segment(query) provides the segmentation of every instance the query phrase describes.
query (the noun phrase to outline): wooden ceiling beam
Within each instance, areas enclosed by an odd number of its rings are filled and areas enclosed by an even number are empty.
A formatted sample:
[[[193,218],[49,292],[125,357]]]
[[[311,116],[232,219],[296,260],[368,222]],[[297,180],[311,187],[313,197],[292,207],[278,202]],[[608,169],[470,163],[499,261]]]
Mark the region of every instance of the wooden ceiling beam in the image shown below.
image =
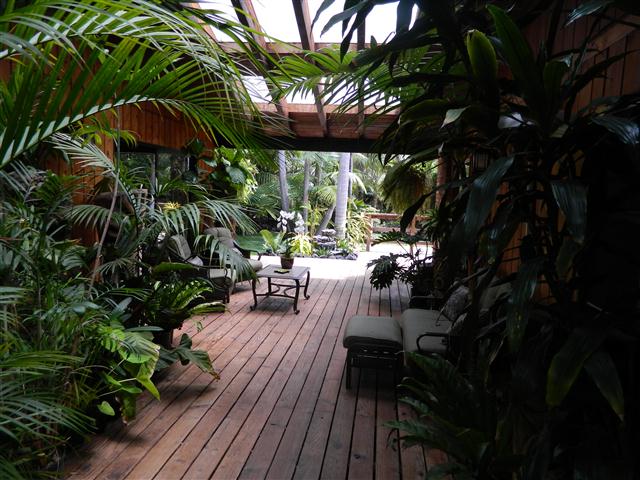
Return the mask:
[[[361,97],[358,101],[358,132],[360,137],[364,137],[365,123],[365,110],[364,101]],[[357,50],[360,50],[364,49],[365,41],[366,24],[366,20],[357,28]],[[361,93],[364,86],[363,79],[358,87]]]
[[[292,0],[295,15],[301,41],[301,45],[304,50],[315,51],[316,46],[311,25],[309,8],[307,0]],[[313,86],[312,91],[315,101],[319,123],[324,137],[328,135],[327,116],[321,98],[320,86]]]
[[[262,33],[264,33],[258,20],[252,0],[231,0],[233,7],[235,8],[238,19],[243,25],[253,30],[252,36],[255,42],[265,51],[267,51],[267,43]],[[288,113],[288,105],[286,99],[282,98],[275,103],[277,111],[283,118],[286,124],[286,128],[291,131],[290,119]],[[265,69],[269,69],[271,66],[265,55],[259,55]],[[271,96],[273,96],[273,89],[269,88]]]

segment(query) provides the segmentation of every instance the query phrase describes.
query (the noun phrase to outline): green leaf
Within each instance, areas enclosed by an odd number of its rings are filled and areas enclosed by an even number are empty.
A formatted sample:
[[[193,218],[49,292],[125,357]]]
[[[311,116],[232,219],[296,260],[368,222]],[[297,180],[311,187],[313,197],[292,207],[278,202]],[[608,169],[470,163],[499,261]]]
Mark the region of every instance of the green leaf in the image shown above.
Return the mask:
[[[560,279],[565,279],[573,264],[573,260],[582,247],[582,245],[577,243],[572,237],[565,237],[556,258],[556,271]]]
[[[106,415],[111,416],[115,416],[115,412],[112,406],[106,401],[102,401],[97,407],[99,411]]]
[[[547,374],[547,382],[546,401],[549,406],[559,406],[573,385],[582,369],[585,362],[593,352],[598,349],[605,339],[605,335],[602,330],[583,328],[579,327],[572,330],[567,340],[558,353],[554,356]]]
[[[486,86],[495,84],[498,71],[498,65],[495,51],[491,42],[483,33],[477,30],[472,30],[468,35],[466,40],[467,50],[473,71],[474,76]]]
[[[640,129],[638,123],[632,120],[612,115],[601,115],[592,119],[593,123],[602,126],[614,134],[624,143],[628,145],[637,145],[640,141]]]
[[[475,236],[485,222],[490,212],[495,200],[500,185],[504,176],[514,162],[514,156],[509,156],[497,159],[490,163],[486,171],[474,180],[471,186],[469,198],[464,217],[464,228],[465,244]]]
[[[466,105],[466,107],[451,109],[447,110],[445,116],[444,120],[441,126],[441,128],[458,120],[465,111],[471,107]]]
[[[493,18],[497,35],[500,40],[501,48],[515,79],[523,92],[528,105],[533,110],[544,111],[545,99],[542,75],[530,46],[519,27],[511,19],[503,9],[489,4],[488,9]]]
[[[569,233],[578,244],[583,244],[585,235],[587,219],[587,194],[588,190],[586,186],[578,182],[572,181],[556,181],[551,183],[552,191],[557,204],[565,216]]]
[[[226,170],[232,183],[237,184],[244,184],[246,181],[246,177],[244,172],[240,168],[229,166]]]
[[[573,10],[569,14],[565,22],[565,27],[578,20],[583,17],[590,15],[597,12],[601,10],[613,2],[613,0],[591,0],[583,3],[579,5]]]
[[[585,364],[585,369],[599,389],[602,394],[621,421],[624,421],[624,394],[616,366],[611,357],[605,350],[598,350],[589,357]]]
[[[422,207],[425,201],[431,194],[423,194],[414,204],[404,211],[402,217],[400,221],[400,228],[401,232],[405,232],[407,228],[411,223],[416,214]]]
[[[192,265],[187,263],[169,262],[163,262],[153,267],[151,272],[152,276],[156,276],[164,274],[173,272],[186,271],[193,271],[197,269]]]
[[[136,376],[136,380],[150,392],[156,399],[160,400],[160,395],[158,390],[154,383],[152,382],[151,377],[154,372],[158,357],[157,357],[147,362],[140,364],[138,372]]]
[[[509,297],[506,328],[509,347],[511,352],[516,352],[519,348],[524,335],[530,314],[530,301],[537,287],[539,273],[543,265],[543,259],[537,259],[523,263],[520,267],[518,274],[514,282],[510,299]]]

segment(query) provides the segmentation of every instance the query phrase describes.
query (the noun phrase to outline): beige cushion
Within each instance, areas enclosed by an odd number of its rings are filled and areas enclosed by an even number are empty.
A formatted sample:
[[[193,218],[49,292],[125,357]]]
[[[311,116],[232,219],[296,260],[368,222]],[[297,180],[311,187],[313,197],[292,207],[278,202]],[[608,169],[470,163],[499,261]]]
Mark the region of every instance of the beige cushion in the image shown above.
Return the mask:
[[[225,246],[230,249],[234,249],[234,241],[230,230],[226,228],[222,227],[213,227],[205,230],[204,233],[212,236],[218,239],[220,243],[221,243]]]
[[[407,309],[402,314],[401,321],[403,341],[403,345],[405,352],[418,352],[417,338],[425,333],[439,333],[446,334],[450,328],[452,323],[438,311],[434,310],[414,309]],[[427,336],[420,339],[420,348],[424,351],[444,354],[447,349],[446,340],[442,337],[433,337]]]
[[[343,338],[343,346],[349,348],[361,345],[375,345],[392,349],[399,351],[402,350],[402,332],[400,327],[396,321],[390,317],[360,316],[353,316],[348,321]]]
[[[183,235],[175,235],[170,238],[170,248],[181,260],[186,260],[192,256],[192,252],[188,243],[186,239]]]

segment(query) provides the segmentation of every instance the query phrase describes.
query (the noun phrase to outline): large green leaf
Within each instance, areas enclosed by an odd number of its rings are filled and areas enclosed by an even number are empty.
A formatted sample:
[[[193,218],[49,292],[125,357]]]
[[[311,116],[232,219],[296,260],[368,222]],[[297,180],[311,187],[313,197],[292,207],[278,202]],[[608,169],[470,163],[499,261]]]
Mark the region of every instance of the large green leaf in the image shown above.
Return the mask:
[[[524,336],[531,310],[530,301],[534,294],[538,283],[538,277],[543,265],[543,259],[535,259],[521,264],[516,278],[513,284],[512,292],[508,303],[507,322],[506,326],[507,332],[508,343],[510,351],[514,352],[518,350]]]
[[[624,421],[624,394],[616,366],[611,357],[607,352],[601,349],[592,354],[585,363],[585,369],[608,402],[613,410],[620,419]]]
[[[514,156],[507,156],[492,161],[485,172],[475,179],[471,185],[469,197],[464,217],[464,243],[467,244],[477,233],[485,222],[490,212],[493,205],[501,183],[504,176],[512,165],[514,160]]]
[[[593,123],[602,126],[614,134],[624,143],[628,145],[637,145],[640,141],[640,128],[637,122],[629,119],[611,115],[601,115],[592,119]]]
[[[609,5],[613,3],[613,0],[589,0],[579,5],[570,12],[566,19],[565,26],[567,26],[583,17],[593,14],[603,9]]]
[[[573,181],[556,181],[551,184],[553,195],[559,207],[564,214],[567,224],[567,229],[577,244],[582,244],[584,241],[587,219],[587,194],[588,190],[586,186],[580,183]]]
[[[520,87],[529,106],[534,112],[538,112],[538,119],[542,116],[539,112],[545,112],[546,99],[544,89],[542,73],[540,69],[530,46],[520,29],[504,10],[494,5],[489,5],[488,8],[493,18],[497,35],[500,40],[500,47],[517,82]]]
[[[586,360],[598,349],[605,339],[603,330],[579,327],[572,330],[566,342],[552,360],[547,376],[546,402],[551,406],[556,406],[560,405],[580,373]]]

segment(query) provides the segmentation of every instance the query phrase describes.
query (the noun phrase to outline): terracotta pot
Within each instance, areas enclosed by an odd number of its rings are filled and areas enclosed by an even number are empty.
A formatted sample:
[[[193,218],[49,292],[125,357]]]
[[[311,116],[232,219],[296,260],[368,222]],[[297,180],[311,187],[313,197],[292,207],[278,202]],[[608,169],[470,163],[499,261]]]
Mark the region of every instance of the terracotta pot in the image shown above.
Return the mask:
[[[290,269],[293,267],[294,261],[294,257],[285,257],[281,256],[280,258],[281,266],[284,269]]]

